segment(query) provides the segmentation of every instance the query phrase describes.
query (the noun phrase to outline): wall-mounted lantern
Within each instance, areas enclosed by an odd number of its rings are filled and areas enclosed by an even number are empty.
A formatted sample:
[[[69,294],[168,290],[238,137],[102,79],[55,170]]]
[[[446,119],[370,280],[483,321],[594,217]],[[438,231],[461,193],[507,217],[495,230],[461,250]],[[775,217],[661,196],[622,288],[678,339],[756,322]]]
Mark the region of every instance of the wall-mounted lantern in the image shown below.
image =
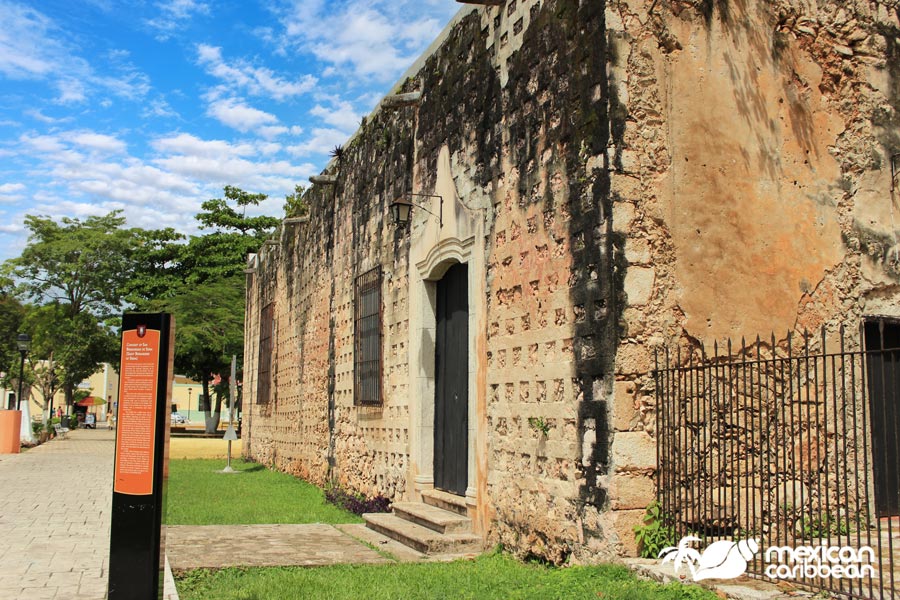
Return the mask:
[[[439,221],[439,227],[442,227],[442,215],[443,199],[440,195],[418,194],[406,192],[399,198],[389,205],[389,209],[392,221],[399,226],[403,226],[409,223],[413,207],[419,208],[432,215],[438,217]],[[419,197],[436,198],[440,199],[439,210],[437,215],[423,206],[412,201],[412,197]]]

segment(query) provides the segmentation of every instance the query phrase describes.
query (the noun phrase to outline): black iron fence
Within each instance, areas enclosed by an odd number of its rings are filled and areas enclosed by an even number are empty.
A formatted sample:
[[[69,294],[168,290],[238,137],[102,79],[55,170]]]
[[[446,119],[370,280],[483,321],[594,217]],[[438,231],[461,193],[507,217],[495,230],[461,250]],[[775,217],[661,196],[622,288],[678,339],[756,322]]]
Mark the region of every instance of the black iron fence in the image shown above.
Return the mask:
[[[900,599],[900,365],[900,325],[871,320],[861,330],[857,348],[850,351],[843,327],[830,341],[824,329],[820,335],[745,343],[713,347],[710,355],[702,348],[658,354],[655,378],[657,400],[658,486],[662,514],[676,541],[690,535],[700,539],[682,543],[680,558],[695,571],[702,570],[701,555],[690,544],[704,548],[717,541],[755,540],[734,548],[743,548],[749,574],[852,597]]]

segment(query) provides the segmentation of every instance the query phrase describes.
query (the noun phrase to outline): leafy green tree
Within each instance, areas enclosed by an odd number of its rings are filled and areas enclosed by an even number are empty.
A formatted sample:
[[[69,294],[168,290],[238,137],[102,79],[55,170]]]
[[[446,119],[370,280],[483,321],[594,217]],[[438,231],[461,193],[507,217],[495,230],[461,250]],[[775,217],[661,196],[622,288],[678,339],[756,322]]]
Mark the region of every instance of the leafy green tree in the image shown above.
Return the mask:
[[[223,400],[227,400],[231,355],[242,356],[245,300],[243,272],[248,254],[256,251],[279,223],[279,218],[264,216],[247,216],[247,209],[265,200],[266,195],[249,193],[235,187],[225,186],[225,198],[212,199],[203,203],[197,218],[206,234],[191,237],[186,244],[168,243],[156,237],[152,264],[157,265],[153,280],[142,289],[132,288],[130,295],[141,310],[171,312],[176,318],[175,366],[177,370],[201,382],[206,403],[207,430],[212,431],[217,427]],[[222,385],[212,386],[213,377],[221,376]],[[211,391],[215,391],[215,403],[210,407]]]
[[[114,361],[118,355],[117,349],[118,339],[114,332],[91,313],[85,312],[72,316],[69,307],[55,302],[33,309],[25,319],[25,328],[33,334],[32,350],[29,357],[33,380],[44,401],[39,403],[45,411],[52,410],[52,399],[58,389],[65,390],[67,406],[75,402],[75,392],[78,384],[96,372],[100,364]]]
[[[34,359],[45,359],[52,354],[54,364],[53,375],[59,378],[68,406],[73,402],[75,386],[95,371],[101,362],[116,358],[115,337],[108,326],[114,322],[123,304],[123,294],[136,271],[135,255],[144,236],[141,230],[125,229],[125,220],[117,210],[104,216],[81,219],[64,218],[57,222],[48,217],[28,215],[24,223],[30,231],[29,240],[20,257],[8,260],[3,266],[3,275],[17,282],[17,293],[47,306],[36,311],[29,329],[33,337],[47,340],[46,344],[54,349],[32,355]]]
[[[280,222],[278,218],[266,216],[246,216],[247,207],[257,205],[267,198],[262,194],[251,194],[233,186],[225,186],[225,198],[207,200],[201,205],[202,211],[196,215],[202,229],[210,231],[204,235],[191,237],[187,245],[182,247],[179,270],[185,282],[202,283],[211,279],[220,279],[243,273],[247,255],[257,251],[262,243]]]
[[[201,382],[204,398],[211,399],[211,382],[216,374],[222,375],[223,380],[227,380],[232,355],[242,355],[243,345],[244,294],[244,281],[242,276],[234,276],[220,280],[210,280],[201,286],[185,284],[171,296],[148,304],[149,310],[169,312],[175,316],[176,330],[175,358],[176,368],[186,375]],[[217,385],[214,412],[207,402],[205,409],[209,430],[214,431],[217,426],[222,402],[226,395]]]
[[[19,376],[20,358],[16,342],[17,335],[22,331],[22,323],[27,309],[14,297],[3,291],[0,295],[0,373],[4,374],[2,380],[4,387],[14,387],[13,383],[17,384]],[[1,398],[0,403],[0,408],[7,409],[7,398]]]
[[[302,185],[296,185],[293,193],[286,195],[285,202],[283,209],[287,218],[303,217],[308,215],[309,211],[309,207],[307,201],[303,196],[305,189]]]
[[[8,373],[17,362],[19,358],[16,342],[17,336],[21,329],[21,325],[25,315],[25,308],[14,296],[4,292],[0,294],[0,372]]]
[[[134,276],[135,266],[133,256],[138,241],[134,230],[124,229],[125,221],[118,210],[103,216],[87,217],[84,221],[65,217],[58,224],[49,217],[28,215],[24,223],[31,233],[27,244],[20,257],[6,261],[4,271],[19,283],[18,292],[41,303],[56,301],[67,307],[67,317],[89,311],[103,318],[114,314],[121,305],[123,290],[127,281]]]

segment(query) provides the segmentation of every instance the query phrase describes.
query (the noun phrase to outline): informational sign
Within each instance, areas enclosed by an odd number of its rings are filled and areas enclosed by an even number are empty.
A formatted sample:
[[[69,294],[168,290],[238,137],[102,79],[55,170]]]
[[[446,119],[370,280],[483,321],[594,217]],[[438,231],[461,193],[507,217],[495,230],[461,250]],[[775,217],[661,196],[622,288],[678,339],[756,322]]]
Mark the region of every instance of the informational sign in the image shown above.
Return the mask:
[[[151,495],[153,491],[153,474],[159,367],[160,331],[143,327],[123,332],[121,354],[119,426],[119,434],[116,440],[116,451],[114,492],[133,495]]]
[[[113,486],[108,592],[108,600],[157,600],[163,597],[165,546],[165,504],[170,416],[172,369],[174,353],[174,320],[169,314],[124,314],[123,319],[115,463]]]

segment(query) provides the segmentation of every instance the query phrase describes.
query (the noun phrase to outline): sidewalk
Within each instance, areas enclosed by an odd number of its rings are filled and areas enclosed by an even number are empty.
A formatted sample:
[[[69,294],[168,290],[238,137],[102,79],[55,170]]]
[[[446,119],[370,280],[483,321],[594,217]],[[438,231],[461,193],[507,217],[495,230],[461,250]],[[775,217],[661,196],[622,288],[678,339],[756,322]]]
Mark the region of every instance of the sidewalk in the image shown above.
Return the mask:
[[[73,430],[66,439],[56,439],[16,455],[0,455],[0,566],[0,600],[105,600],[107,587],[115,431],[99,430]],[[348,563],[375,564],[402,561],[451,560],[459,555],[427,557],[360,525],[281,525],[168,527],[167,552],[172,567],[179,570],[202,567],[316,565]],[[165,590],[167,599],[178,599],[170,576]]]
[[[112,477],[114,454],[114,431],[100,430],[73,430],[66,439],[56,439],[17,455],[0,455],[0,565],[0,598],[39,600],[49,599],[98,600],[106,597]]]

